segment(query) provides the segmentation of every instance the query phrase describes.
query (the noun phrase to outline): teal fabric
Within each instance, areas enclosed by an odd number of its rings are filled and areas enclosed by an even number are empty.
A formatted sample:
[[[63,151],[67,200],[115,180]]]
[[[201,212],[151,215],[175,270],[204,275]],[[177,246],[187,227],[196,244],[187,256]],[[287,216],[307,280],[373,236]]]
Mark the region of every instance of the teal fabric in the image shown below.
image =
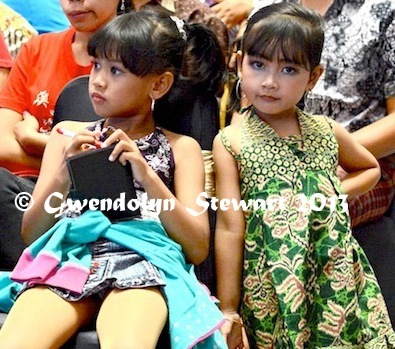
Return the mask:
[[[166,284],[164,289],[168,303],[171,347],[175,349],[195,348],[227,348],[226,344],[218,329],[224,321],[223,316],[214,301],[195,276],[193,265],[187,264],[180,245],[169,238],[163,227],[159,222],[152,220],[129,220],[112,224],[100,211],[87,211],[78,218],[64,218],[29,247],[31,254],[37,256],[45,251],[53,253],[59,257],[59,265],[65,264],[70,258],[75,263],[80,263],[86,267],[90,257],[90,250],[85,244],[95,241],[99,238],[104,238],[120,244],[137,252],[158,267]],[[13,284],[7,287],[15,287]],[[11,293],[11,298],[15,295]]]
[[[21,290],[22,286],[20,283],[15,282],[10,279],[11,272],[5,271],[1,271],[0,274],[0,312],[8,313],[14,303],[17,293]]]

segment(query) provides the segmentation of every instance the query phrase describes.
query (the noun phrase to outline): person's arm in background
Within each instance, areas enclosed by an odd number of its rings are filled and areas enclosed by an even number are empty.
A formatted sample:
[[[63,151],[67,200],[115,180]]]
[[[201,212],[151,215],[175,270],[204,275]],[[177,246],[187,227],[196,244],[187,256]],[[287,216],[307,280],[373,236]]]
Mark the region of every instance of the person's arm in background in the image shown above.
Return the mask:
[[[25,97],[28,93],[28,88],[27,73],[31,67],[30,53],[25,44],[19,53],[17,58],[14,60],[12,69],[5,85],[2,91],[2,99],[7,101],[8,104],[13,105],[12,110],[9,106],[0,108],[0,124],[2,135],[0,138],[0,166],[5,167],[13,172],[15,166],[22,164],[34,169],[39,168],[44,148],[48,139],[48,135],[40,133],[38,129],[38,122],[34,116],[28,115],[24,116],[23,114],[28,108]]]
[[[10,70],[9,68],[5,68],[0,66],[0,90],[3,87],[8,77]]]
[[[379,160],[395,153],[395,90],[394,86],[395,82],[395,59],[392,53],[395,47],[395,39],[393,34],[395,30],[395,23],[391,20],[385,30],[380,33],[380,43],[374,54],[380,57],[379,63],[374,63],[385,68],[383,78],[384,84],[382,88],[383,97],[385,97],[386,115],[378,120],[373,122],[368,125],[357,130],[352,133],[355,139],[366,148]],[[393,18],[391,15],[388,15],[389,20]]]
[[[13,61],[12,57],[7,47],[3,36],[1,32],[0,35],[0,90],[1,90],[5,83],[7,79],[10,72],[11,66],[12,68]]]
[[[226,25],[228,29],[230,29],[237,25],[241,23],[246,19],[247,19],[254,7],[254,0],[215,0],[216,4],[211,7],[213,11]]]
[[[28,128],[34,129],[34,124],[31,119],[34,117],[30,116],[26,122],[21,122],[24,120],[21,114],[10,109],[0,108],[0,123],[2,131],[2,136],[0,139],[0,166],[5,167],[12,171],[17,169],[13,167],[21,163],[33,168],[39,168],[41,161],[39,158],[31,154],[28,154],[18,139],[18,138],[23,138],[26,132],[30,132]],[[0,89],[4,86],[8,77],[13,64],[13,60],[4,41],[4,37],[0,34]],[[15,133],[17,127],[19,130],[19,137]]]
[[[281,2],[283,0],[214,0],[215,4],[211,7],[213,11],[226,25],[228,29],[230,29],[237,25],[239,25],[245,20],[252,14],[256,11],[263,7],[277,2]]]
[[[14,130],[16,125],[23,120],[23,119],[21,114],[10,109],[0,108],[0,122],[2,135],[0,138],[0,166],[8,169],[11,171],[16,171],[21,163],[22,164],[37,170],[41,164],[41,157],[31,155],[27,153],[17,139]]]
[[[395,97],[391,97],[386,100],[388,115],[381,119],[352,133],[355,139],[366,148],[378,159],[380,159],[395,153]]]
[[[31,67],[30,54],[24,46],[24,44],[37,35],[37,31],[31,26],[25,18],[4,3],[0,2],[1,18],[7,18],[9,27],[14,30],[7,30],[7,25],[4,26],[8,34],[3,33],[4,44],[11,57],[13,57],[12,68],[8,73],[7,78],[4,82],[1,97],[13,102],[11,108],[9,102],[5,105],[0,105],[0,126],[2,130],[2,136],[0,140],[0,166],[4,166],[12,171],[12,167],[17,164],[24,164],[30,167],[37,168],[41,162],[38,158],[42,157],[43,152],[48,136],[39,132],[39,127],[37,119],[30,115],[23,115],[24,112],[28,110],[26,99],[27,93],[29,87],[27,77],[27,73]],[[19,32],[19,36],[12,33]]]
[[[25,111],[22,115],[22,120],[15,125],[14,129],[14,133],[18,142],[29,155],[42,158],[42,156],[49,137],[47,134],[39,132],[39,123],[36,117]]]

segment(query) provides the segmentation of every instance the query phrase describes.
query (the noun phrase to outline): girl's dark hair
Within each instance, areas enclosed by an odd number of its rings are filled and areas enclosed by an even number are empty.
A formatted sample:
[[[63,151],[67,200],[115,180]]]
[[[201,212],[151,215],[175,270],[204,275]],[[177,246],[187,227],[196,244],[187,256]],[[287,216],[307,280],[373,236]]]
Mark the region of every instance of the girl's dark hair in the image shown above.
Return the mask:
[[[321,16],[317,12],[310,10],[299,4],[285,2],[264,7],[255,13],[248,21],[246,29],[243,36],[242,47],[243,54],[260,57],[271,60],[281,53],[286,61],[302,66],[309,70],[313,70],[320,63],[324,39],[323,21]]]
[[[186,29],[188,38],[184,55],[183,67],[180,77],[173,85],[169,93],[157,101],[154,111],[154,116],[157,123],[171,131],[191,136],[197,140],[203,149],[211,150],[213,140],[219,129],[219,109],[217,97],[222,93],[224,83],[226,79],[226,63],[222,48],[215,34],[203,24],[196,23],[187,25]]]
[[[197,139],[204,149],[211,148],[211,141],[218,131],[218,103],[216,96],[221,92],[226,76],[226,67],[225,58],[217,38],[213,32],[202,24],[184,24],[181,30],[166,10],[156,6],[151,8],[145,8],[137,12],[132,12],[118,16],[93,34],[88,44],[88,51],[91,56],[120,60],[130,72],[140,77],[150,74],[161,74],[167,71],[172,72],[175,78],[174,82],[169,92],[155,103],[154,117],[157,124],[175,132],[189,135]]]
[[[120,15],[108,23],[93,34],[88,44],[88,54],[94,57],[104,57],[108,59],[119,59],[130,72],[140,77],[143,77],[149,74],[161,74],[167,71],[172,72],[176,78],[181,71],[184,51],[186,45],[186,41],[170,16],[164,14],[158,11],[143,10],[138,12],[132,12]]]

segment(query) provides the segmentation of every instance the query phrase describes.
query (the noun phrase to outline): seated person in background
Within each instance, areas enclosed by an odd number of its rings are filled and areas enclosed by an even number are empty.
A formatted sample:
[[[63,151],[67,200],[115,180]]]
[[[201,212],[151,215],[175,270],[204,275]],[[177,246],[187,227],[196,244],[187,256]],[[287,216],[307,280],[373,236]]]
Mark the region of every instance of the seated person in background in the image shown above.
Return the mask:
[[[70,23],[63,11],[58,0],[2,0],[7,5],[20,14],[37,30],[39,34],[50,32],[57,32],[65,30],[70,26]]]
[[[20,234],[22,211],[16,207],[15,201],[18,194],[23,192],[32,193],[40,168],[43,152],[48,139],[48,134],[51,129],[54,106],[61,90],[67,82],[78,76],[89,74],[92,66],[91,58],[86,51],[88,41],[92,34],[105,23],[116,16],[121,4],[127,11],[130,6],[119,0],[109,0],[104,2],[100,0],[93,0],[88,2],[61,0],[63,10],[70,21],[71,26],[68,30],[58,33],[47,33],[35,37],[23,46],[21,51],[15,61],[7,82],[0,95],[0,125],[2,132],[0,142],[0,270],[12,269],[24,247]],[[74,15],[81,12],[84,15]]]
[[[15,11],[0,0],[0,31],[3,35],[7,46],[13,58],[18,54],[23,44],[30,40],[30,39],[38,34],[36,30],[30,24],[22,15]]]
[[[5,82],[8,77],[10,70],[12,66],[13,62],[12,58],[5,43],[3,35],[0,32],[0,91],[3,86],[4,86]]]

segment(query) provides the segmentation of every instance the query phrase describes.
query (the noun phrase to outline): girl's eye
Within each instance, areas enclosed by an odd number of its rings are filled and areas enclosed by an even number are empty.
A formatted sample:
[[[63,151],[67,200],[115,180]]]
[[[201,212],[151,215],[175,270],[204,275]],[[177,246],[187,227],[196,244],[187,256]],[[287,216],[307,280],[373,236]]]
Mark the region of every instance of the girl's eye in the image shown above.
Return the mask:
[[[93,61],[92,64],[93,64],[93,68],[96,70],[100,68],[100,63],[96,61]]]
[[[252,61],[251,63],[252,67],[256,69],[260,69],[264,68],[264,64],[262,62],[258,61]]]
[[[289,74],[294,74],[296,73],[296,69],[294,67],[290,67],[289,66],[285,67],[282,69],[284,73]]]
[[[121,74],[122,72],[119,68],[115,67],[111,67],[111,74],[116,75]]]

